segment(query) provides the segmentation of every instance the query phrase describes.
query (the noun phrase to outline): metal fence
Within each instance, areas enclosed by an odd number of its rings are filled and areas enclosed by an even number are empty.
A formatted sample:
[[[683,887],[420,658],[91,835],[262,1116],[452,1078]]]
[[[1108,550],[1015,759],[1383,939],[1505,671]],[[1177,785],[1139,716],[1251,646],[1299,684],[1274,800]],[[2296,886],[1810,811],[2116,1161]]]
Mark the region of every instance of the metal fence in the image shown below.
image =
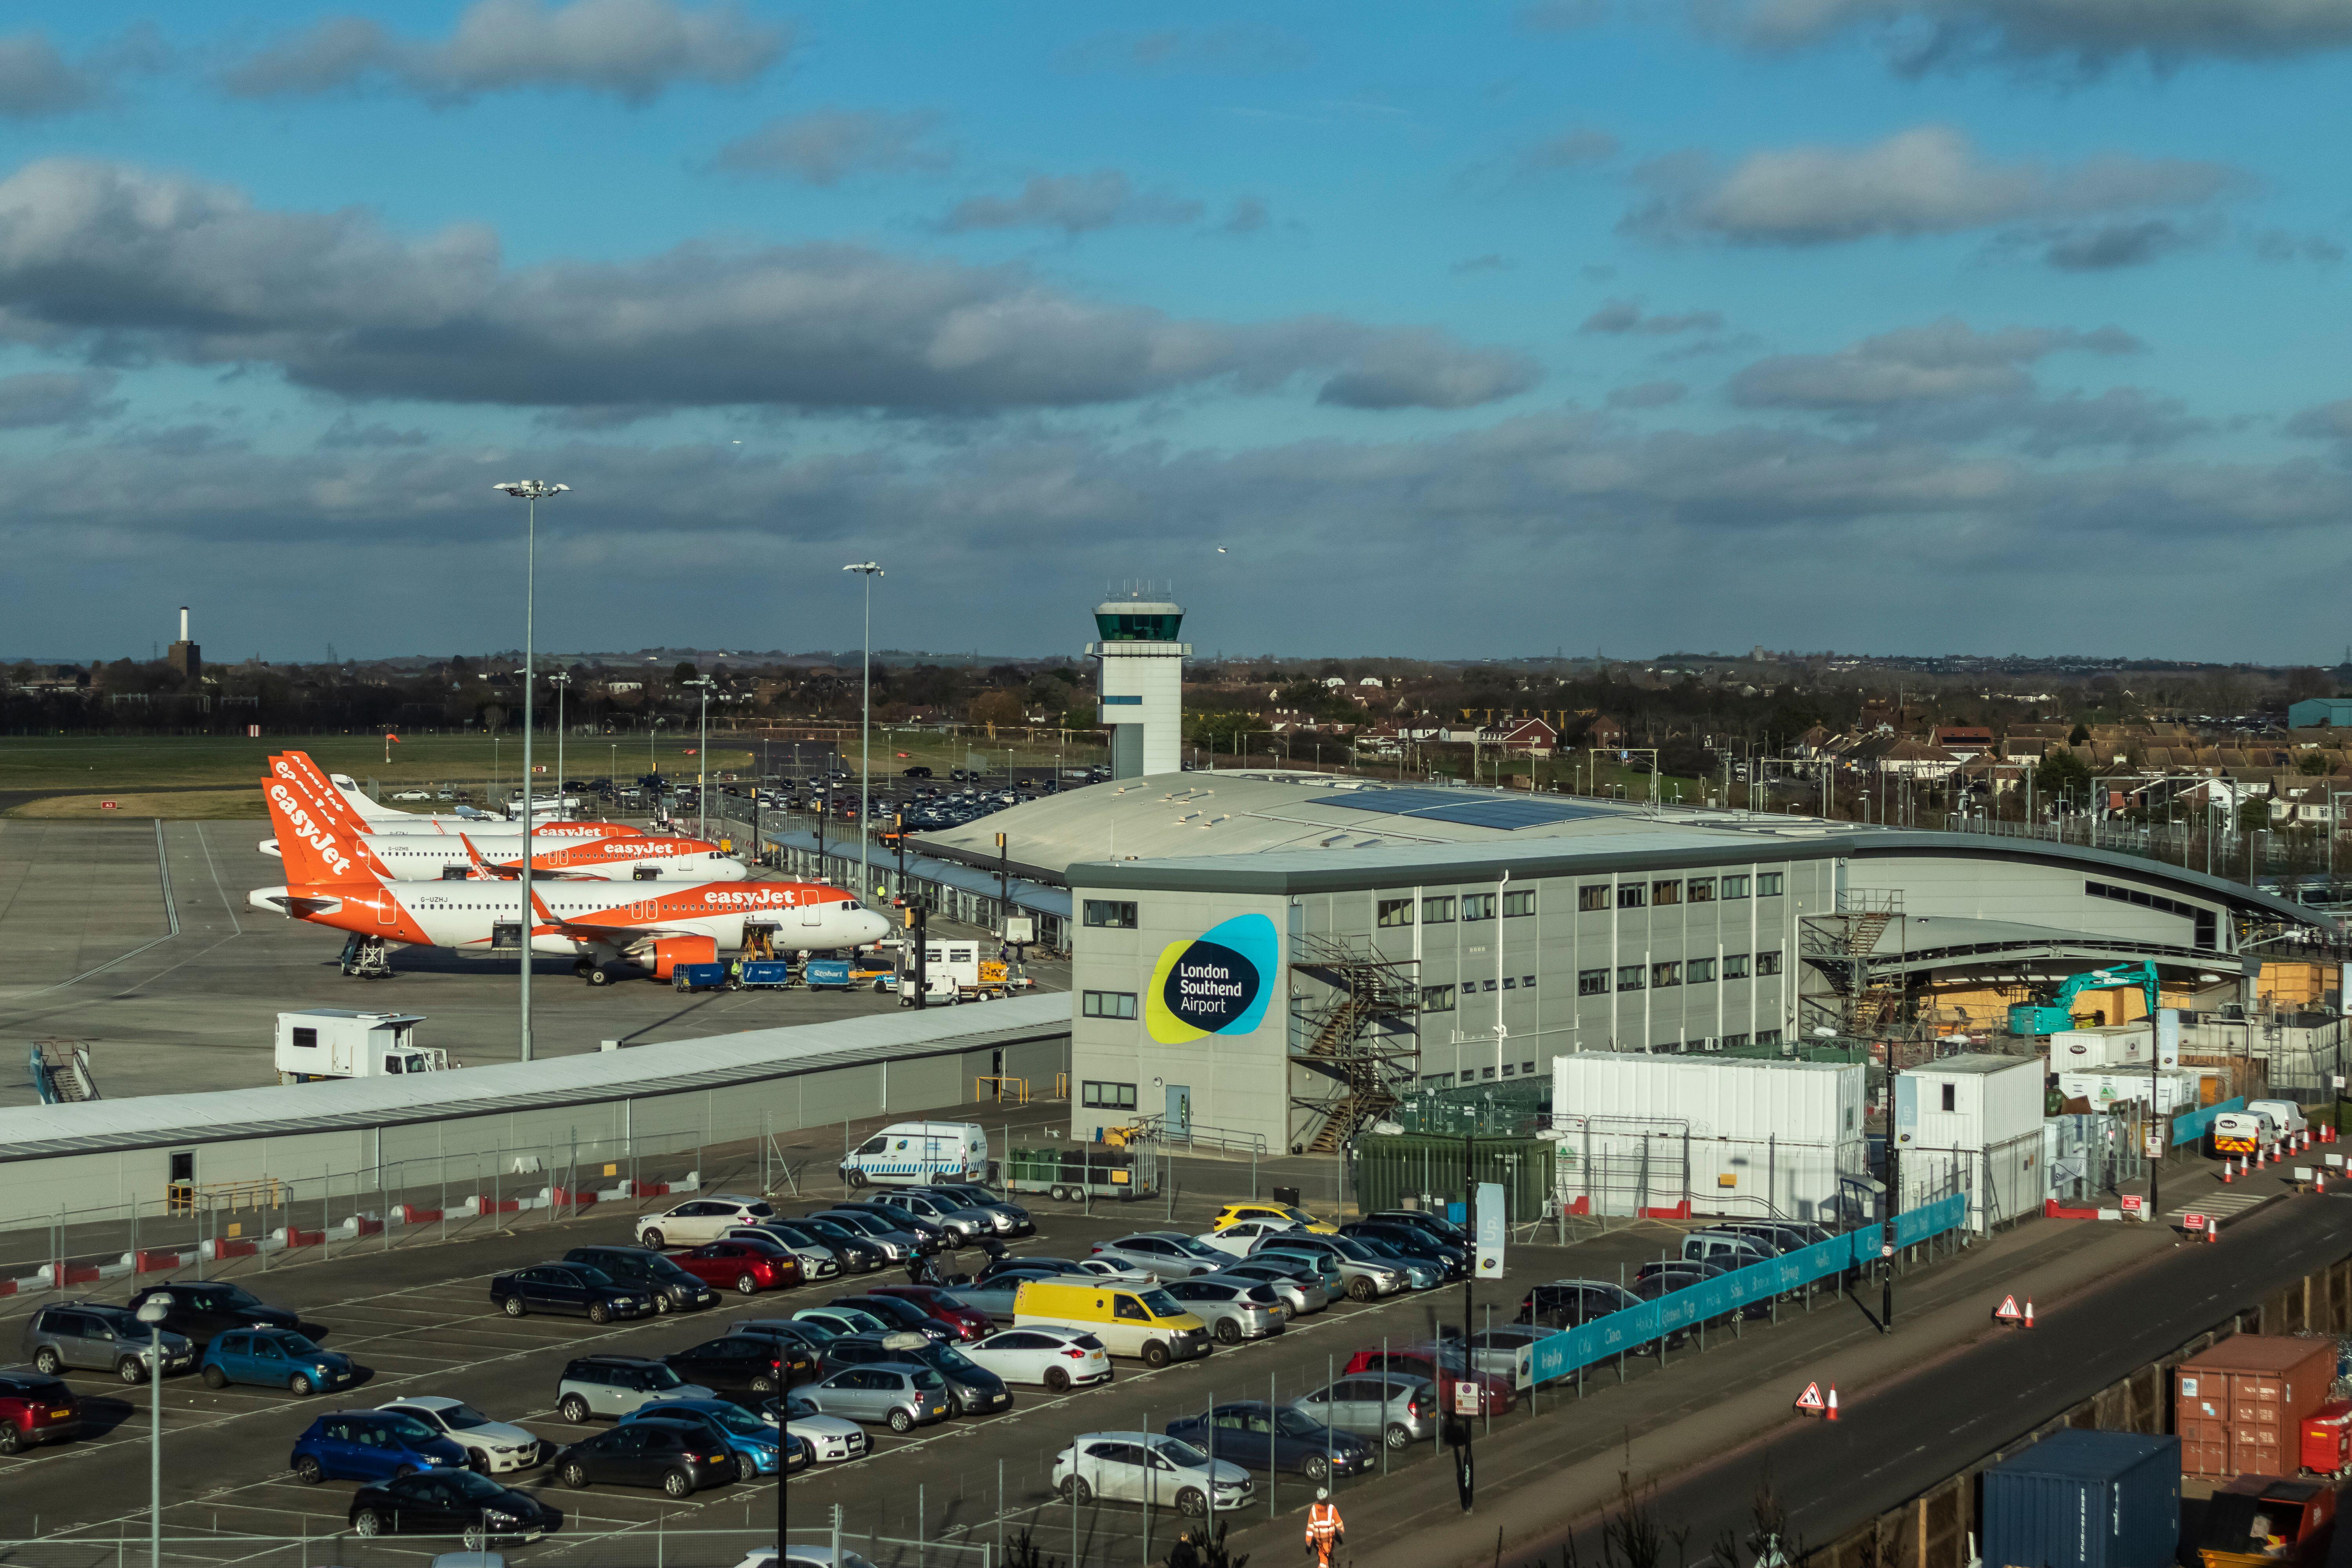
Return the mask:
[[[417,1568],[436,1548],[454,1553],[463,1549],[459,1538],[404,1534],[395,1537],[362,1537],[345,1528],[303,1534],[256,1533],[229,1531],[191,1532],[175,1527],[162,1537],[162,1568]],[[755,1502],[746,1500],[742,1527],[677,1529],[658,1521],[630,1529],[579,1533],[568,1528],[554,1538],[566,1561],[588,1568],[734,1568],[753,1550],[772,1546],[776,1539],[773,1494],[763,1490]],[[0,1539],[0,1560],[16,1568],[146,1568],[151,1562],[149,1537],[142,1526],[126,1535],[69,1532],[24,1540]],[[933,1543],[927,1560],[941,1568],[989,1568],[982,1552],[958,1552]]]
[[[1399,1208],[1408,1197],[1426,1206],[1456,1199],[1475,1184],[1491,1182],[1504,1186],[1509,1223],[1521,1224],[1547,1217],[1552,1213],[1555,1153],[1552,1144],[1541,1140],[1519,1138],[1365,1135],[1357,1141],[1354,1167],[1355,1189],[1360,1213]]]

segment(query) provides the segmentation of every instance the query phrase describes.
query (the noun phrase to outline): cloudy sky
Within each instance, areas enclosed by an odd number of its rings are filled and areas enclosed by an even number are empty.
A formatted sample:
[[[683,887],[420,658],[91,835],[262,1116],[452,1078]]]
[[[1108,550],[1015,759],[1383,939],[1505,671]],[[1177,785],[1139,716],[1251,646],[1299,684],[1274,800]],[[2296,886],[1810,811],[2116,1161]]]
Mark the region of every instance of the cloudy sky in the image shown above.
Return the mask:
[[[0,655],[143,655],[187,600],[209,657],[372,655],[519,644],[521,509],[490,484],[528,474],[574,487],[541,511],[541,646],[844,647],[858,636],[852,559],[878,558],[877,645],[1033,654],[1074,650],[1107,584],[1172,579],[1202,651],[1459,656],[1768,647],[2332,660],[2352,630],[2339,605],[2352,530],[2347,85],[2352,85],[2352,0],[1542,0],[1518,5],[830,5],[595,0],[173,7],[35,2],[0,39]]]

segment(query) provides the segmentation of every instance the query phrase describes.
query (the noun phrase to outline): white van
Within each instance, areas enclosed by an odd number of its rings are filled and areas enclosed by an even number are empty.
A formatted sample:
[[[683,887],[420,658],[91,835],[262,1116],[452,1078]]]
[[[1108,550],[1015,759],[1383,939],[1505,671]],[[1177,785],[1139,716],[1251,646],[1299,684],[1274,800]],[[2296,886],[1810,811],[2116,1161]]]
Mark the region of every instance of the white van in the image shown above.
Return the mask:
[[[919,1185],[940,1180],[984,1183],[990,1174],[986,1131],[980,1124],[923,1121],[909,1121],[888,1126],[847,1154],[839,1170],[845,1181],[852,1189],[870,1184]]]
[[[2308,1123],[2298,1104],[2290,1100],[2272,1099],[2248,1100],[2246,1110],[2266,1116],[2272,1124],[2271,1135],[2273,1139],[2296,1136],[2308,1129]]]
[[[444,1049],[420,1047],[415,1041],[415,1027],[425,1016],[324,1008],[278,1014],[275,1053],[280,1083],[291,1084],[341,1079],[409,1075],[448,1070],[452,1066]]]

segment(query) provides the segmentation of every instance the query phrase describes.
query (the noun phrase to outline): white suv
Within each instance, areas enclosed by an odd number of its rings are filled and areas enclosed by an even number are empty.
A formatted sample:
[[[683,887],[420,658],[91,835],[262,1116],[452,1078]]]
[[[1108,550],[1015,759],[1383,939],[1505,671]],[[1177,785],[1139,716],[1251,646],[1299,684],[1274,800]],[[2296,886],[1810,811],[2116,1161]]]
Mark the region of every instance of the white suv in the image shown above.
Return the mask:
[[[680,1244],[698,1244],[720,1238],[730,1226],[751,1225],[774,1216],[775,1211],[762,1199],[720,1193],[683,1202],[663,1214],[639,1217],[635,1232],[638,1245],[656,1249]]]

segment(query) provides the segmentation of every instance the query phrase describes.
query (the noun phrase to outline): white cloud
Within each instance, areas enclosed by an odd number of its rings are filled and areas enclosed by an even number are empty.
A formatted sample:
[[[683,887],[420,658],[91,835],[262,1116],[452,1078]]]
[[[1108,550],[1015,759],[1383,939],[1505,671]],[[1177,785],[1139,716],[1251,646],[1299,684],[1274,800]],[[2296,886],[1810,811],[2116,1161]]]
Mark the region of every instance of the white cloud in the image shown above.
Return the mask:
[[[645,103],[688,81],[732,86],[755,79],[782,58],[790,41],[786,29],[756,24],[734,3],[693,6],[668,0],[473,0],[447,38],[436,41],[398,37],[370,18],[350,16],[327,17],[232,66],[223,76],[227,90],[239,97],[311,96],[381,82],[445,103],[464,102],[482,94],[529,89],[570,89],[608,94],[629,103]]]
[[[1661,313],[1643,315],[1638,300],[1617,298],[1607,300],[1580,324],[1580,331],[1614,335],[1635,334],[1653,336],[1669,336],[1695,331],[1717,331],[1726,324],[1720,312],[1709,309],[1673,314]]]
[[[1689,159],[1662,160],[1643,172],[1657,195],[1651,203],[1626,215],[1622,227],[1661,239],[1712,238],[1734,244],[1803,247],[1877,237],[1949,234],[2032,221],[2075,220],[2210,204],[2244,182],[2221,164],[2109,153],[2069,166],[1987,161],[1955,128],[1924,125],[1860,148],[1815,146],[1756,152],[1720,174]]]
[[[1794,354],[1768,357],[1746,367],[1732,378],[1728,388],[1732,401],[1741,406],[1794,408],[1843,413],[1877,411],[1899,405],[2030,393],[2034,384],[2024,367],[2057,352],[2073,351],[2111,355],[2137,353],[2143,345],[2116,327],[2084,331],[2069,329],[2012,328],[1980,333],[1958,318],[1947,317],[1925,326],[1900,329],[1870,337],[1833,354]]]
[[[717,171],[742,175],[793,177],[816,185],[832,185],[855,174],[868,172],[937,171],[953,161],[947,152],[926,143],[940,117],[929,112],[898,113],[825,108],[797,115],[774,119],[722,148],[711,162]]]

